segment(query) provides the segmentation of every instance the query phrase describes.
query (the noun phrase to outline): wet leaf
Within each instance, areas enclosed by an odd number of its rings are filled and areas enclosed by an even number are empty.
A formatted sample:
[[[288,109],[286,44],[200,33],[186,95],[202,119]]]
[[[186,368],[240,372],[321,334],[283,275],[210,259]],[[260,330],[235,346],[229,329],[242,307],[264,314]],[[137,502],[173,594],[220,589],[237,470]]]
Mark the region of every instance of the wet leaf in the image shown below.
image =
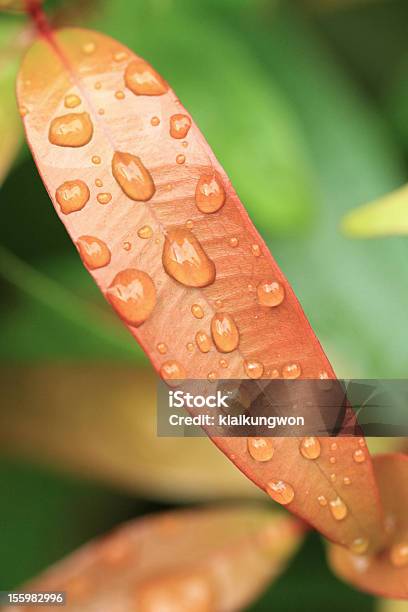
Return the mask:
[[[190,125],[191,118],[161,76],[153,68],[117,42],[96,32],[69,29],[58,31],[51,46],[47,40],[38,41],[26,56],[18,80],[18,98],[28,111],[23,120],[36,163],[59,216],[81,252],[85,264],[99,287],[164,378],[246,378],[246,361],[256,361],[259,375],[314,378],[335,376],[290,287],[248,217],[227,177],[194,122],[182,140],[169,134],[174,117],[182,114]],[[216,438],[216,443],[252,481],[334,541],[349,546],[364,530],[371,550],[383,542],[381,515],[369,454],[357,439],[339,439],[333,451],[332,439],[322,439],[320,456],[310,461],[300,453],[300,439],[275,439],[273,459],[267,462],[254,460],[245,438]],[[274,283],[274,293],[281,296],[274,307],[259,304],[259,290],[266,281]],[[214,339],[209,352],[195,349],[194,340],[201,330]],[[211,209],[217,203],[215,212],[203,211],[202,197]],[[362,453],[363,461],[353,461],[354,452]],[[345,477],[355,482],[352,488],[344,481]],[[90,248],[83,250],[83,242],[88,240]],[[215,332],[225,326],[226,335]]]
[[[66,610],[72,611],[89,609],[150,612],[161,609],[206,611],[215,610],[231,611],[244,609],[270,581],[280,573],[302,539],[302,529],[294,520],[285,515],[277,514],[255,506],[239,506],[190,511],[182,511],[148,517],[123,525],[107,536],[84,546],[23,588],[67,591]],[[59,606],[51,606],[49,610],[59,610]]]
[[[408,233],[408,185],[401,188],[386,195],[375,201],[360,207],[348,213],[342,220],[342,228],[345,234],[351,237],[361,238],[365,238],[394,235],[404,235]]]
[[[149,498],[179,502],[184,501],[253,497],[261,495],[260,491],[226,460],[207,438],[172,438],[158,437],[156,431],[156,391],[157,379],[151,369],[113,364],[64,364],[58,365],[0,367],[0,387],[2,391],[2,408],[0,412],[0,445],[3,453],[21,457],[104,482]]]
[[[349,582],[358,588],[381,597],[385,597],[408,600],[408,454],[387,454],[373,457],[373,463],[385,514],[385,518],[389,541],[387,547],[375,556],[356,555],[337,546],[331,545],[329,549],[329,558],[332,568],[339,577]]]

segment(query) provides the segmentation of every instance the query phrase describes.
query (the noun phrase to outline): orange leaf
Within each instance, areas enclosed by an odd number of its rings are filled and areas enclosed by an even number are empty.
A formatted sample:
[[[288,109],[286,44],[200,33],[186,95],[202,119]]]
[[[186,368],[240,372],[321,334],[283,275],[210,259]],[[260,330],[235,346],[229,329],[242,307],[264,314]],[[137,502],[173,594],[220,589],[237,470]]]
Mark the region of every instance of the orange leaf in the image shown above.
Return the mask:
[[[377,455],[373,459],[375,472],[385,513],[386,526],[389,539],[388,546],[375,556],[358,555],[337,546],[331,545],[329,549],[329,559],[333,569],[337,575],[361,589],[382,597],[408,599],[408,455],[400,454]]]
[[[234,507],[214,508],[197,511],[180,511],[148,517],[123,525],[107,536],[84,546],[25,586],[25,590],[65,591],[67,595],[66,611],[90,610],[154,612],[158,610],[193,610],[199,612],[239,610],[245,608],[273,578],[280,573],[302,539],[302,528],[288,515],[273,513],[255,505]],[[57,605],[49,610],[60,610]]]
[[[18,80],[19,105],[27,109],[24,119],[27,136],[37,165],[57,212],[97,284],[164,378],[246,378],[249,371],[251,377],[316,378],[334,377],[334,373],[290,287],[249,218],[224,171],[198,129],[167,83],[149,64],[112,39],[92,31],[66,28],[37,42],[26,55]],[[367,537],[369,549],[376,549],[383,540],[381,513],[369,455],[356,439],[323,439],[314,443],[319,452],[312,460],[301,453],[301,440],[293,438],[273,439],[273,459],[259,462],[244,438],[216,438],[215,442],[252,481],[330,538],[349,547],[360,536]],[[352,458],[357,450],[364,461],[357,463]]]

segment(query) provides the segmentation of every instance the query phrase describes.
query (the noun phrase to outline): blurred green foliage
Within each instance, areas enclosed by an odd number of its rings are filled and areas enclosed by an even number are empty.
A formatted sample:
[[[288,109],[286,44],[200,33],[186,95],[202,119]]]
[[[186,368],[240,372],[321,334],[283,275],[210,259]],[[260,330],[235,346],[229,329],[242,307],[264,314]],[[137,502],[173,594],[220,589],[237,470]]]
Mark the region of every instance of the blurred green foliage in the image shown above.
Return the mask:
[[[94,17],[85,24],[117,38],[152,62],[165,75],[198,122],[299,297],[312,324],[339,375],[355,377],[406,377],[408,354],[406,242],[404,238],[358,242],[345,238],[339,231],[340,220],[347,211],[402,185],[408,179],[408,40],[406,33],[408,6],[405,0],[348,3],[321,12],[302,0],[107,0],[94,3]],[[116,324],[83,268],[51,206],[31,159],[23,154],[13,168],[0,193],[0,243],[32,267],[28,269],[1,250],[0,358],[7,362],[58,359],[146,360],[128,334]],[[9,532],[4,542],[0,575],[5,586],[12,586],[116,520],[157,508],[145,501],[133,502],[116,494],[4,462],[0,478],[11,497],[0,509],[0,525]],[[336,581],[327,571],[318,537],[313,534],[287,572],[252,609],[259,610],[372,610],[373,600]],[[12,18],[0,16],[1,27]],[[48,3],[53,7],[65,5],[62,1]],[[22,507],[21,514],[13,513],[13,507]]]

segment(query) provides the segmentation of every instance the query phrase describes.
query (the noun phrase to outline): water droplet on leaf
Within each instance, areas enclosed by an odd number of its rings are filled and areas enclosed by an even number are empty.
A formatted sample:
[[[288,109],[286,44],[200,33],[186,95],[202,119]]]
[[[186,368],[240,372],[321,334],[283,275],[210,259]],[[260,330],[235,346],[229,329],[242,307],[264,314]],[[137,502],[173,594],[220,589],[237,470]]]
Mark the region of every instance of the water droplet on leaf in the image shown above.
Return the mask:
[[[344,519],[348,515],[348,511],[347,507],[341,498],[337,497],[336,499],[329,502],[330,511],[334,519],[339,521]]]
[[[276,281],[267,281],[265,280],[258,284],[257,289],[257,293],[258,303],[263,306],[271,307],[275,307],[281,304],[284,299],[285,295],[284,287],[280,283]]]
[[[151,226],[147,225],[143,225],[145,226],[140,227],[137,233],[140,239],[149,239],[152,237],[153,233]]]
[[[216,313],[213,317],[211,323],[211,331],[214,342],[217,348],[220,352],[227,353],[234,351],[239,346],[239,332],[234,320],[231,315],[224,313]]]
[[[187,115],[179,114],[175,114],[170,117],[170,134],[173,138],[177,139],[181,139],[186,137],[191,126],[191,119]]]
[[[90,114],[86,113],[71,113],[52,119],[49,130],[49,139],[52,144],[64,147],[80,147],[86,145],[92,139],[93,131],[93,125],[89,115]]]
[[[262,377],[264,371],[264,367],[262,363],[256,360],[249,359],[244,361],[244,368],[246,373],[249,378],[254,379],[258,379]]]
[[[303,457],[307,459],[313,460],[317,459],[320,455],[321,451],[321,447],[319,439],[313,436],[308,437],[304,437],[300,444],[300,451]]]
[[[61,213],[68,214],[82,209],[88,201],[90,197],[90,193],[87,185],[82,180],[74,180],[72,181],[66,181],[57,188],[56,193],[56,199],[61,209]]]
[[[77,244],[81,257],[85,264],[90,269],[95,269],[103,267],[109,264],[111,259],[111,253],[106,243],[96,237],[84,235],[79,238],[76,244]]]
[[[136,95],[144,95],[151,96],[162,95],[168,91],[168,86],[162,77],[147,63],[143,59],[138,59],[132,61],[126,68],[124,77],[126,86]]]
[[[147,201],[152,198],[155,192],[155,188],[153,180],[149,172],[145,167],[139,157],[127,153],[115,152],[112,161],[112,171],[114,177],[125,194],[131,199],[135,201]]]
[[[225,204],[225,191],[221,179],[217,172],[212,172],[214,173],[202,175],[199,180],[196,187],[195,198],[197,208],[204,213],[213,213],[219,210]]]
[[[284,379],[295,379],[299,377],[301,373],[301,369],[299,364],[295,363],[291,363],[293,364],[286,364],[282,369],[282,375]]]
[[[274,480],[267,483],[267,491],[271,498],[275,501],[283,505],[287,505],[293,501],[295,494],[293,487],[289,484],[281,480]]]
[[[104,205],[109,203],[111,201],[112,197],[113,196],[109,193],[100,193],[97,195],[97,199],[99,203]]]
[[[195,337],[196,343],[200,351],[204,353],[208,353],[211,349],[211,341],[207,334],[203,331],[198,331]]]
[[[274,452],[274,448],[271,439],[262,437],[249,437],[247,443],[248,451],[252,458],[257,461],[262,462],[268,461],[272,459]]]
[[[70,95],[66,95],[64,100],[64,104],[66,108],[74,108],[80,105],[81,104],[81,100],[77,95],[73,94],[68,94]]]
[[[191,308],[191,311],[194,317],[198,319],[202,319],[204,316],[204,312],[202,308],[199,304],[193,304]]]
[[[167,274],[185,286],[194,287],[204,287],[214,282],[216,273],[214,264],[207,255],[200,243],[193,233],[186,229],[175,229],[168,232],[165,239],[162,258],[164,268]]]
[[[142,271],[133,268],[124,270],[118,273],[107,290],[106,294],[109,301],[121,317],[129,324],[134,326],[138,326],[148,319],[154,309],[156,302],[156,292],[154,284],[149,275]]]

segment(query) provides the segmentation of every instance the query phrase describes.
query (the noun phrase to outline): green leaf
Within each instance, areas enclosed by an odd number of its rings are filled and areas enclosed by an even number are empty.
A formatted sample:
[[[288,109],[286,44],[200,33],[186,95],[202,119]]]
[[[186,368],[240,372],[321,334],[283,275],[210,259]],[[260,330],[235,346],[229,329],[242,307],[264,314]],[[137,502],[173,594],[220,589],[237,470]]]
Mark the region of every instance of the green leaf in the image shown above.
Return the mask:
[[[375,201],[357,208],[346,215],[342,221],[342,228],[346,235],[352,237],[369,238],[379,236],[404,235],[408,233],[408,186],[405,186],[382,197]]]

